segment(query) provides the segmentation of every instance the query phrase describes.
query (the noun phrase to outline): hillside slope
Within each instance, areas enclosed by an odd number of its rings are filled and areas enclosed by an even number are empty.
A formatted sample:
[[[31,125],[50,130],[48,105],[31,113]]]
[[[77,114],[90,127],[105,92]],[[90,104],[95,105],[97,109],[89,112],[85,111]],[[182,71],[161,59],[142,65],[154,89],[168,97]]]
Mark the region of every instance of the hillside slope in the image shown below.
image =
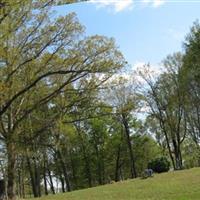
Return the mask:
[[[40,198],[40,200],[200,200],[200,168],[194,168],[194,169],[172,172],[156,175],[152,178],[144,179],[145,180],[138,179],[125,181],[103,186],[82,190],[77,191],[69,193],[48,196]]]

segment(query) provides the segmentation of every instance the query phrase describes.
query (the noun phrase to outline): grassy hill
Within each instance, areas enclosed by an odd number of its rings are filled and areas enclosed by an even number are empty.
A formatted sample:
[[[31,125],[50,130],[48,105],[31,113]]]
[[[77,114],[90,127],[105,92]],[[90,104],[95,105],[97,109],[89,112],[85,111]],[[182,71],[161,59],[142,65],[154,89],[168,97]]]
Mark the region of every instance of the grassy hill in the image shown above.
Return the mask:
[[[77,191],[69,193],[48,196],[46,197],[40,198],[40,200],[200,200],[200,168],[194,168],[194,169],[165,173],[156,175],[152,178],[144,179],[145,180],[139,179],[125,181],[103,186],[82,190]]]

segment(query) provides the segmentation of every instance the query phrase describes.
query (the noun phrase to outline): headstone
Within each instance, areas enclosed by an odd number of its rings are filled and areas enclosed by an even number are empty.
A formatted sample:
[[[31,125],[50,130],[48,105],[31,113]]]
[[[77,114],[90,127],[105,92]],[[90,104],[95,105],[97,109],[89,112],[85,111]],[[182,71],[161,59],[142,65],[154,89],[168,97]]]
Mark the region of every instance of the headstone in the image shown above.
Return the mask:
[[[151,169],[149,169],[149,177],[152,177],[153,175],[153,170]]]
[[[147,177],[152,177],[153,175],[153,170],[151,169],[145,169],[145,173]]]

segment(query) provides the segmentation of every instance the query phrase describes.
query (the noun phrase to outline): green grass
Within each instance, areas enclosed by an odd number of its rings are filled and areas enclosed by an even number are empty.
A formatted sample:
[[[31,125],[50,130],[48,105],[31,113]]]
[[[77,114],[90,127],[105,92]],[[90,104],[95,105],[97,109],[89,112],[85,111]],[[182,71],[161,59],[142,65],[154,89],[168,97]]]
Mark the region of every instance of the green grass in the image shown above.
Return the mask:
[[[48,196],[40,198],[40,200],[200,200],[200,168],[194,168],[194,169],[172,172],[156,175],[152,178],[144,179],[135,179],[97,187],[63,194],[53,195]]]

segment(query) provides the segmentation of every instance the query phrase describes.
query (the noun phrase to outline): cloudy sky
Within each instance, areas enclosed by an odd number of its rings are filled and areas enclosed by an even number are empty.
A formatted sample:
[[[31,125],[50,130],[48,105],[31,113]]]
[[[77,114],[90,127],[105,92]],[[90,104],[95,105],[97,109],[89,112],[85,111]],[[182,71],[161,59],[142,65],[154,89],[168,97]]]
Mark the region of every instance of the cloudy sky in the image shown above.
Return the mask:
[[[115,38],[117,44],[120,48],[128,62],[133,66],[137,66],[141,63],[150,63],[157,66],[168,54],[182,50],[183,42],[185,37],[194,21],[200,19],[200,0],[91,0],[87,3],[81,3],[58,7],[58,11],[61,15],[72,11],[77,13],[77,15],[82,24],[86,26],[86,31],[88,35],[99,34]]]

